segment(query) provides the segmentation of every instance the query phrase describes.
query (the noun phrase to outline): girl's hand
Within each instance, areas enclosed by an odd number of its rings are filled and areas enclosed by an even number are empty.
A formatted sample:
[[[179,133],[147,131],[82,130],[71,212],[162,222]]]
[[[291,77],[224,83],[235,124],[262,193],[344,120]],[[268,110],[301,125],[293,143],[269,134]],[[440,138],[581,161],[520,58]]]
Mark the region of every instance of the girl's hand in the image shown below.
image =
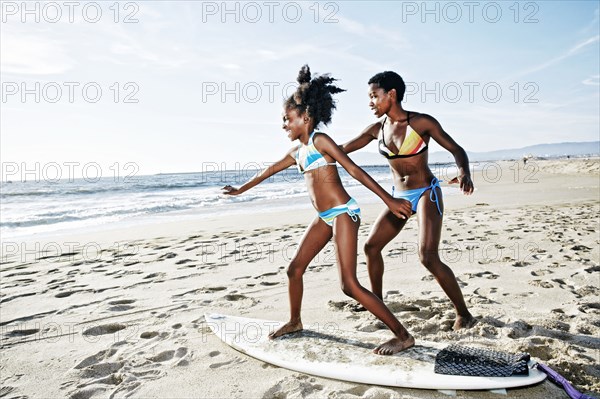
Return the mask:
[[[412,205],[410,201],[403,199],[397,198],[393,198],[388,205],[388,207],[394,215],[402,219],[408,219],[412,214]]]
[[[474,189],[474,185],[469,175],[462,175],[454,178],[450,181],[449,180],[449,184],[455,184],[460,183],[460,189],[465,195],[469,195],[473,193]]]
[[[222,194],[229,195],[236,195],[241,194],[240,190],[230,185],[227,185],[220,190],[222,190]]]

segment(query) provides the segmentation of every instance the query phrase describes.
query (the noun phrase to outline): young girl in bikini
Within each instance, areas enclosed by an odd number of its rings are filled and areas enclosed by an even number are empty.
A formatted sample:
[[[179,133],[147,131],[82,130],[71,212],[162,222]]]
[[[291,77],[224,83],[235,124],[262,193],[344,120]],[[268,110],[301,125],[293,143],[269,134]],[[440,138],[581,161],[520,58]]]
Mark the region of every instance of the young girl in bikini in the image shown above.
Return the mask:
[[[328,75],[320,75],[312,79],[309,67],[305,65],[300,71],[297,79],[299,86],[293,95],[285,101],[283,116],[283,127],[291,141],[299,140],[300,144],[288,151],[282,159],[258,173],[250,180],[238,188],[228,185],[223,188],[224,194],[237,195],[250,189],[269,177],[295,164],[304,176],[312,203],[318,214],[306,231],[287,270],[289,280],[290,320],[280,328],[269,335],[271,339],[303,329],[301,318],[301,305],[303,293],[303,274],[311,261],[333,237],[337,261],[340,272],[342,291],[357,301],[388,326],[395,336],[374,349],[377,354],[390,355],[408,348],[414,345],[414,339],[386,306],[381,299],[360,285],[356,275],[357,259],[357,242],[360,219],[360,210],[356,201],[348,195],[341,182],[336,165],[336,161],[352,176],[381,198],[393,214],[400,218],[406,218],[411,214],[410,203],[402,199],[395,199],[349,158],[328,135],[314,131],[321,124],[327,125],[331,120],[332,112],[336,108],[332,95],[344,91],[333,84],[335,80]]]

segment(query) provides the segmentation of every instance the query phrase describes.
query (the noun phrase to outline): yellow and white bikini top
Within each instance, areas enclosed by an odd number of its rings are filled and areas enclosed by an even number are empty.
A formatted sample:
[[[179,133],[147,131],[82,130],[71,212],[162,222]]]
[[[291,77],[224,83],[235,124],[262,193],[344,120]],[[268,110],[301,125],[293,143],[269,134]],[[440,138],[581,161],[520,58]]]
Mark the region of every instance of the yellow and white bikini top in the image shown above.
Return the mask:
[[[405,158],[414,156],[426,151],[428,150],[428,146],[417,132],[410,125],[407,125],[407,130],[403,141],[397,154],[395,154],[389,149],[385,143],[384,132],[384,128],[387,117],[382,124],[380,133],[379,148],[379,153],[388,159]],[[409,122],[410,117],[410,113],[407,111],[407,122]]]

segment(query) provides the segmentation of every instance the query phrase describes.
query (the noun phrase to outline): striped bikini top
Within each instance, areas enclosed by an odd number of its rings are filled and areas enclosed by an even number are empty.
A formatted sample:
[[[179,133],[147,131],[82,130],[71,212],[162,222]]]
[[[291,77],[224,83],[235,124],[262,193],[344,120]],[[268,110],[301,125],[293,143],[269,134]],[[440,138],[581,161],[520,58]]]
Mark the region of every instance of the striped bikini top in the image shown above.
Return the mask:
[[[428,150],[428,146],[417,132],[408,123],[406,134],[397,154],[395,154],[389,149],[385,143],[384,128],[387,117],[382,124],[380,134],[381,138],[379,141],[379,152],[388,159],[392,159],[412,157]],[[410,114],[411,113],[407,112],[407,122],[409,122]]]
[[[299,145],[295,157],[298,169],[300,173],[304,173],[311,170],[330,165],[336,165],[336,162],[328,163],[321,153],[315,148],[313,141],[313,137],[315,133],[313,130],[306,145],[302,144]]]

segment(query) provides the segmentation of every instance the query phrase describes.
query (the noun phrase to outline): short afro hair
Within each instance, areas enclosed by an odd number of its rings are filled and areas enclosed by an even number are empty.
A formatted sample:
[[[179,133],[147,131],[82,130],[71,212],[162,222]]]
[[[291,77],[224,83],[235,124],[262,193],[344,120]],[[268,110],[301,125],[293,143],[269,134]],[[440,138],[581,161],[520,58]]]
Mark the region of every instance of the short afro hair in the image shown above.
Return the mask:
[[[405,84],[401,76],[396,73],[392,71],[387,71],[376,74],[368,81],[368,84],[376,84],[386,92],[395,89],[397,94],[397,102],[399,103],[403,100],[406,89]]]

